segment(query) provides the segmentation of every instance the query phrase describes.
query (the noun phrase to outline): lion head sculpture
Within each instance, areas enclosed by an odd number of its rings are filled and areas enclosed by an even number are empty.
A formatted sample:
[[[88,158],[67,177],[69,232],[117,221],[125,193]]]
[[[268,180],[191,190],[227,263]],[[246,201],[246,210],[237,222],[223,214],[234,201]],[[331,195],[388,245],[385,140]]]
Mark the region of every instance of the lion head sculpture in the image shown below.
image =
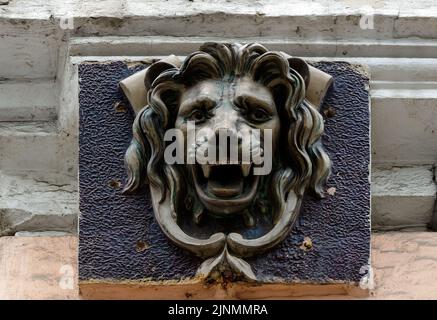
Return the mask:
[[[128,178],[124,189],[126,193],[134,192],[149,183],[156,218],[165,234],[178,245],[202,257],[208,258],[198,271],[206,276],[213,270],[226,267],[251,279],[255,277],[247,263],[242,258],[262,252],[281,242],[289,233],[298,215],[300,203],[305,193],[318,197],[323,196],[323,188],[330,171],[330,161],[322,146],[321,139],[324,128],[322,115],[305,98],[310,76],[308,66],[303,60],[268,50],[260,44],[229,44],[207,43],[186,58],[180,67],[167,63],[154,63],[148,69],[145,77],[148,105],[138,112],[133,125],[133,138],[125,156]],[[183,155],[170,163],[164,159],[167,152],[183,150]],[[169,129],[177,129],[176,141],[165,136]],[[200,150],[202,155],[209,155],[209,161],[200,162],[195,156]],[[197,134],[190,140],[189,124],[195,124]],[[252,154],[247,161],[242,161],[241,157],[244,148]],[[256,174],[257,170],[269,164],[271,169],[264,174]],[[231,161],[231,143],[235,146],[236,161]],[[269,148],[265,148],[267,133],[270,140]],[[219,153],[225,156],[215,163]],[[166,150],[171,143],[174,147],[171,151]],[[254,162],[256,154],[262,161]]]

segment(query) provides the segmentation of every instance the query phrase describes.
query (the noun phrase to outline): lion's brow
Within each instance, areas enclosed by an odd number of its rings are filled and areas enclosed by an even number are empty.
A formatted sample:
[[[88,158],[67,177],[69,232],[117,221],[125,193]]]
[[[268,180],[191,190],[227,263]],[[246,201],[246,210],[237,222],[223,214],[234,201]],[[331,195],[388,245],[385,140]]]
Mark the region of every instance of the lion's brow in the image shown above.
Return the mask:
[[[201,95],[186,100],[181,104],[180,109],[191,109],[196,106],[199,105],[204,105],[209,109],[215,106],[216,105],[216,101],[210,97],[205,95]]]
[[[272,105],[271,105],[270,101],[266,100],[261,97],[245,94],[241,94],[236,97],[235,100],[238,104],[238,102],[245,102],[243,103],[251,102],[247,105],[250,107],[254,107],[255,106],[259,107],[263,107],[269,110],[272,109]]]

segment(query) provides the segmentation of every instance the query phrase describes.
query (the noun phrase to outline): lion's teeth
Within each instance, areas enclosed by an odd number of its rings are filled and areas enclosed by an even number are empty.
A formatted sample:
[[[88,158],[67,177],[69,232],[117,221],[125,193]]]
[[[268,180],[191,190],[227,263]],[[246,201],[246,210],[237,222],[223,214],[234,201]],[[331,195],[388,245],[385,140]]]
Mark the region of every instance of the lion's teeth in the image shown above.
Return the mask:
[[[242,172],[244,177],[247,177],[249,174],[251,168],[251,164],[241,164]]]
[[[208,165],[202,165],[201,167],[205,178],[209,178],[211,170],[211,167]]]

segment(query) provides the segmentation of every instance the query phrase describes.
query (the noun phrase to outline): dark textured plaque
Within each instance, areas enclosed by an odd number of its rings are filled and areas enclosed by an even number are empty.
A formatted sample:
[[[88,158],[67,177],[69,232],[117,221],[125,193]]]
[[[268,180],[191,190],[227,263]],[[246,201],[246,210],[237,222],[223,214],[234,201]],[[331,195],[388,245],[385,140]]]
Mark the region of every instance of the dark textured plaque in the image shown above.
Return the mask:
[[[139,64],[133,67],[123,62],[85,63],[79,66],[80,90],[80,149],[79,170],[80,188],[79,277],[80,283],[114,283],[130,281],[142,283],[193,278],[202,260],[172,244],[163,233],[154,219],[150,198],[147,188],[140,194],[125,196],[121,191],[126,178],[124,155],[132,136],[132,124],[134,116],[118,87],[118,81],[148,66]],[[327,96],[321,110],[325,118],[325,133],[322,141],[332,161],[332,172],[327,185],[328,193],[326,199],[316,200],[309,197],[304,200],[300,218],[288,238],[272,250],[258,256],[247,259],[260,283],[358,283],[368,270],[370,251],[370,196],[369,173],[370,155],[369,134],[370,118],[369,114],[368,75],[361,67],[341,62],[318,62],[313,65],[334,77],[334,83]]]

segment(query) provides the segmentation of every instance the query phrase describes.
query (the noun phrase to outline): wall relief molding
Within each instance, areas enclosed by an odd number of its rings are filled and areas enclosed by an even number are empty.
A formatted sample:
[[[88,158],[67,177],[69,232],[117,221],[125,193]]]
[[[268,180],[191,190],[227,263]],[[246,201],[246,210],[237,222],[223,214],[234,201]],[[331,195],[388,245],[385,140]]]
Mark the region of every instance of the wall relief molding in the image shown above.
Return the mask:
[[[200,277],[215,277],[226,272],[255,282],[256,277],[246,258],[261,254],[279,244],[291,231],[299,215],[300,205],[304,196],[323,197],[326,181],[330,173],[331,161],[321,142],[325,123],[318,109],[332,81],[330,76],[300,59],[281,52],[270,51],[260,44],[205,43],[198,51],[191,54],[181,61],[176,56],[170,56],[121,81],[120,86],[131,104],[136,116],[133,126],[133,138],[125,156],[128,177],[124,189],[124,195],[134,194],[149,184],[155,219],[164,233],[174,244],[204,259],[197,272]],[[173,145],[172,151],[182,151],[182,155],[170,164],[167,158],[169,145]],[[270,160],[270,170],[257,174]],[[170,130],[175,133],[170,141],[165,135]],[[198,154],[204,156],[208,161],[199,161]],[[251,155],[244,159],[244,149]],[[190,133],[190,123],[196,127]],[[234,159],[231,150],[235,150]]]

